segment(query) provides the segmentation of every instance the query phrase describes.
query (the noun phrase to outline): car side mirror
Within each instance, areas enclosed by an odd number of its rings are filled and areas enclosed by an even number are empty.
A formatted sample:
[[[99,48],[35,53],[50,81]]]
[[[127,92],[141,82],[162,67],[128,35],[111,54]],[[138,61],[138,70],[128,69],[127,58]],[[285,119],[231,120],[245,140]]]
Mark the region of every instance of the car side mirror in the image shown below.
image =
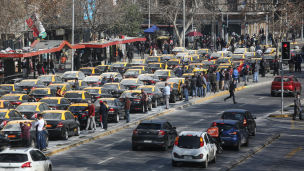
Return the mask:
[[[172,128],[176,130],[176,127],[174,127]]]

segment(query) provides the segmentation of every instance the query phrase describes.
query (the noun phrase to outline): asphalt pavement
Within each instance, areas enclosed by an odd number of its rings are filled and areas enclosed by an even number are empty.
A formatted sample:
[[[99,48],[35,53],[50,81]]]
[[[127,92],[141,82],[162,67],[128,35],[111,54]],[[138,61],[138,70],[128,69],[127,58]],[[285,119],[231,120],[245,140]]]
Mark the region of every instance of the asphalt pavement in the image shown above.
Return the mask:
[[[270,97],[270,84],[241,90],[243,91],[236,92],[236,100],[238,104],[234,105],[231,100],[223,101],[223,97],[217,97],[189,107],[156,118],[156,120],[166,120],[170,122],[172,126],[176,126],[178,132],[185,131],[204,131],[209,127],[213,120],[219,119],[223,111],[230,109],[246,109],[250,111],[252,115],[257,117],[256,121],[257,125],[257,136],[250,136],[250,142],[248,147],[242,146],[240,151],[235,151],[229,148],[224,148],[224,151],[218,156],[216,164],[209,164],[208,170],[218,170],[223,166],[239,156],[277,132],[282,132],[282,137],[233,169],[240,170],[259,170],[258,166],[264,167],[266,163],[258,165],[260,161],[256,161],[256,156],[261,155],[266,158],[266,154],[278,158],[276,163],[280,163],[279,158],[290,153],[292,149],[298,148],[302,140],[297,138],[296,129],[291,130],[291,126],[290,122],[287,118],[282,119],[284,124],[280,124],[275,120],[267,117],[269,114],[277,112],[280,108],[280,97]],[[140,148],[139,151],[132,151],[131,144],[132,131],[137,127],[132,127],[71,149],[51,156],[53,164],[53,170],[140,170],[156,171],[161,170],[193,170],[202,169],[193,164],[181,164],[176,168],[172,168],[171,163],[171,154],[172,148],[165,152],[155,148]],[[293,102],[293,97],[284,97],[284,104],[289,104]],[[301,164],[298,164],[299,167],[292,166],[292,162],[288,162],[294,169],[301,170]],[[301,80],[303,80],[301,74],[295,73]],[[302,153],[296,152],[291,158],[296,156]],[[248,160],[255,160],[256,165]],[[294,127],[297,128],[298,123],[294,123]],[[288,145],[291,142],[296,145]],[[131,115],[132,120],[135,115]],[[289,128],[290,132],[286,132]]]

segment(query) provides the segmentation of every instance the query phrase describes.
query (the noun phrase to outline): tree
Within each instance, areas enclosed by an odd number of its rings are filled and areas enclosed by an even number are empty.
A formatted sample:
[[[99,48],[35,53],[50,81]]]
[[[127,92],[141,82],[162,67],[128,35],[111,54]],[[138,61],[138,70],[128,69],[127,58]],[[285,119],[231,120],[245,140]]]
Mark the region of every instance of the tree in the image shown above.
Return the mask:
[[[121,11],[124,13],[121,22],[117,23],[116,26],[117,30],[123,34],[133,37],[137,37],[140,33],[142,33],[141,25],[143,21],[143,18],[140,11],[139,5],[128,2],[127,3],[123,5]]]

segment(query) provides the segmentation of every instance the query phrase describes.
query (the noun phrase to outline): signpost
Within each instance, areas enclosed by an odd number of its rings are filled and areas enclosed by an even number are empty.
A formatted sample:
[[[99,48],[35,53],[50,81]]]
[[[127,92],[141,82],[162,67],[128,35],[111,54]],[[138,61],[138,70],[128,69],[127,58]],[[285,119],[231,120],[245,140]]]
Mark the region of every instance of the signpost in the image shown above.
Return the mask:
[[[283,61],[287,61],[291,59],[291,42],[289,41],[282,41],[281,47],[282,51],[281,60],[282,58],[281,63],[281,114],[283,114],[283,97],[284,93],[283,90],[284,92],[283,83]]]

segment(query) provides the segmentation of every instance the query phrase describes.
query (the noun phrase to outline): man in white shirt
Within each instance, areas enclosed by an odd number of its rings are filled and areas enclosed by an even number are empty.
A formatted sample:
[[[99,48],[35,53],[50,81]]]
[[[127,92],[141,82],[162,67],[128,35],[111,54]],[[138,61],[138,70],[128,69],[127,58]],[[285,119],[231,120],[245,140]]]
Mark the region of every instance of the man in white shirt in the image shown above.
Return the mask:
[[[45,146],[44,148],[44,144],[43,142],[45,141],[45,137],[43,129],[44,127],[44,123],[45,125],[44,119],[42,119],[42,114],[38,114],[38,121],[35,123],[34,127],[35,125],[37,132],[37,148],[42,151],[42,150],[46,148]]]
[[[169,105],[170,93],[170,86],[169,88],[168,83],[165,83],[165,87],[162,91],[162,92],[165,97],[166,101],[166,108],[164,109],[169,109]]]

